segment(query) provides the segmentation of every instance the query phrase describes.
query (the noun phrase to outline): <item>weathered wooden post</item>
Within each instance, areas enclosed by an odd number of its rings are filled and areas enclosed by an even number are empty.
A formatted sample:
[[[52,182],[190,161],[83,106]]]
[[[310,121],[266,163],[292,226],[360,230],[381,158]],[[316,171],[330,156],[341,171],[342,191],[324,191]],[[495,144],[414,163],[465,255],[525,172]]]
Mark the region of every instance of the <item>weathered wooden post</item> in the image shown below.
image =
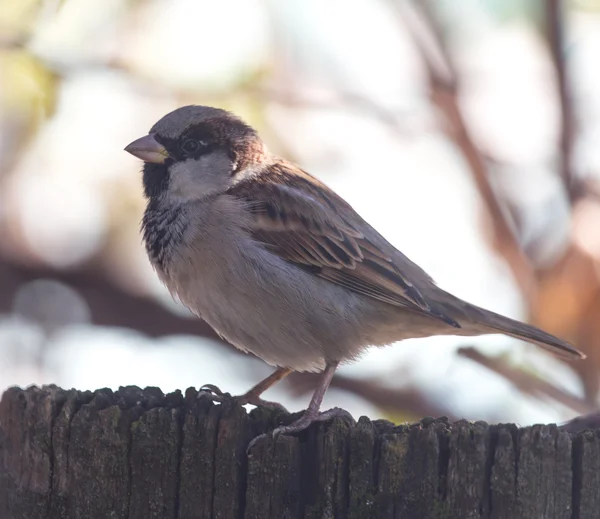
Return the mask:
[[[338,519],[387,518],[600,518],[600,442],[598,433],[588,431],[574,436],[551,425],[520,429],[513,425],[489,426],[485,423],[426,419],[417,424],[400,426],[362,418],[352,427],[342,421],[316,425],[299,437],[287,437],[259,442],[247,456],[246,445],[253,436],[291,417],[260,409],[249,414],[231,401],[217,406],[191,388],[184,395],[178,392],[166,395],[157,389],[123,388],[116,392],[105,389],[92,392],[65,391],[56,387],[11,389],[4,394],[0,406],[0,519],[78,518],[183,519],[334,518]]]

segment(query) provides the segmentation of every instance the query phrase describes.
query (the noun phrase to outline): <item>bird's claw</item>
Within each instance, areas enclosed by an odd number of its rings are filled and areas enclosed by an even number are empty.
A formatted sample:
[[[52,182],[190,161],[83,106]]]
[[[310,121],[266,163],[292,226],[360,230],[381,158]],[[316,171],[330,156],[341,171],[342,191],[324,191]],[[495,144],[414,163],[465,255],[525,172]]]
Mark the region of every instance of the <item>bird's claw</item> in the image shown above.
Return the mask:
[[[205,384],[200,387],[199,391],[214,394],[218,396],[223,396],[224,394],[221,389],[217,386],[212,384]]]
[[[287,409],[282,405],[278,403],[261,399],[259,396],[251,392],[241,395],[232,397],[229,393],[224,393],[218,386],[211,384],[205,384],[199,388],[199,394],[207,395],[212,401],[221,403],[228,399],[232,399],[242,406],[248,404],[258,407],[262,407],[288,413]]]
[[[261,439],[269,437],[269,433],[264,433],[257,436],[250,441],[246,449],[246,455],[249,455],[251,450]]]
[[[315,420],[319,422],[328,421],[339,418],[347,422],[350,426],[356,425],[356,421],[350,413],[342,408],[335,407],[319,414]]]
[[[205,384],[199,388],[199,394],[206,395],[214,402],[218,402],[220,403],[224,402],[229,395],[222,392],[218,386],[211,384]]]
[[[335,418],[340,418],[352,425],[356,424],[355,420],[349,412],[343,409],[337,407],[320,413],[309,412],[308,410],[297,420],[286,426],[281,426],[276,428],[270,433],[263,433],[251,440],[246,450],[247,455],[255,445],[263,438],[271,437],[275,442],[280,435],[288,435],[298,433],[307,429],[312,423],[329,421]]]
[[[273,439],[282,434],[292,434],[304,431],[306,429],[314,422],[323,422],[330,421],[336,418],[340,418],[346,421],[352,426],[356,423],[353,417],[348,411],[336,407],[320,413],[314,413],[306,412],[297,420],[291,424],[286,426],[281,426],[275,429],[272,434],[273,434]]]

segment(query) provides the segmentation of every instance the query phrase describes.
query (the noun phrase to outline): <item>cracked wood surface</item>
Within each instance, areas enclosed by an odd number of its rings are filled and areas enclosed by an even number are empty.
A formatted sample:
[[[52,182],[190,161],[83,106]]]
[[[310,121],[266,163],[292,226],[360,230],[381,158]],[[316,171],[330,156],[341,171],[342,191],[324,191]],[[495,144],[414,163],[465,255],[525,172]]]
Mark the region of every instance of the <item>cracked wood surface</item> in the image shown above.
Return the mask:
[[[52,387],[7,390],[0,403],[0,519],[82,518],[179,519],[337,518],[341,519],[444,518],[592,518],[600,515],[600,431],[570,434],[550,424],[519,429],[515,426],[428,419],[412,425],[395,426],[388,422],[362,419],[353,427],[340,420],[314,426],[300,436],[261,441],[246,455],[248,440],[278,423],[291,421],[295,417],[258,408],[249,414],[231,401],[217,406],[193,389],[164,395],[158,388],[125,387],[116,392],[106,389],[91,392],[67,391]]]

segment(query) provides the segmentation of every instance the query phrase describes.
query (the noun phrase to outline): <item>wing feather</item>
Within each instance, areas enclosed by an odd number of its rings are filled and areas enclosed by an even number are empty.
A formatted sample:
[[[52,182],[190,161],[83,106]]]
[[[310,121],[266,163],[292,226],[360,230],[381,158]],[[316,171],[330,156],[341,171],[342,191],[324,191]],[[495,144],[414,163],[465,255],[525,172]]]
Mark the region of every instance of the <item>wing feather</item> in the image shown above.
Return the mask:
[[[267,167],[250,178],[242,178],[230,188],[228,193],[247,202],[252,218],[250,229],[254,238],[270,250],[287,261],[306,267],[315,275],[353,291],[392,305],[408,307],[431,316],[455,327],[460,327],[454,319],[440,311],[439,306],[425,297],[420,287],[434,284],[426,273],[390,244],[355,212],[350,205],[323,184],[305,172],[284,161],[280,161]]]

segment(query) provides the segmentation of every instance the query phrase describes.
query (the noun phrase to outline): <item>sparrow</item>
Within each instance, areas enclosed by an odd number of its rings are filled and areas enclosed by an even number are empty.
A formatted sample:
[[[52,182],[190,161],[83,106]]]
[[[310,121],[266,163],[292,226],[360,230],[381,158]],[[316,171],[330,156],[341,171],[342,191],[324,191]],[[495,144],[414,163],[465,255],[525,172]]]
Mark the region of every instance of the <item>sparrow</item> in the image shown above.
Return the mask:
[[[387,241],[336,193],[298,166],[269,152],[256,130],[232,113],[213,107],[190,105],[177,109],[160,119],[146,135],[130,143],[124,150],[143,161],[143,188],[147,203],[142,222],[142,234],[148,256],[159,277],[173,295],[233,346],[257,356],[277,370],[237,399],[239,403],[277,407],[278,403],[262,400],[262,393],[292,372],[322,372],[321,380],[305,412],[294,423],[276,428],[274,434],[293,434],[305,429],[312,423],[344,414],[339,408],[320,413],[321,403],[338,365],[358,358],[368,347],[388,345],[406,339],[442,335],[475,336],[498,333],[524,340],[568,358],[586,358],[582,353],[566,342],[539,329],[470,304],[438,287],[427,273]],[[218,397],[221,393],[217,386],[202,386]]]

